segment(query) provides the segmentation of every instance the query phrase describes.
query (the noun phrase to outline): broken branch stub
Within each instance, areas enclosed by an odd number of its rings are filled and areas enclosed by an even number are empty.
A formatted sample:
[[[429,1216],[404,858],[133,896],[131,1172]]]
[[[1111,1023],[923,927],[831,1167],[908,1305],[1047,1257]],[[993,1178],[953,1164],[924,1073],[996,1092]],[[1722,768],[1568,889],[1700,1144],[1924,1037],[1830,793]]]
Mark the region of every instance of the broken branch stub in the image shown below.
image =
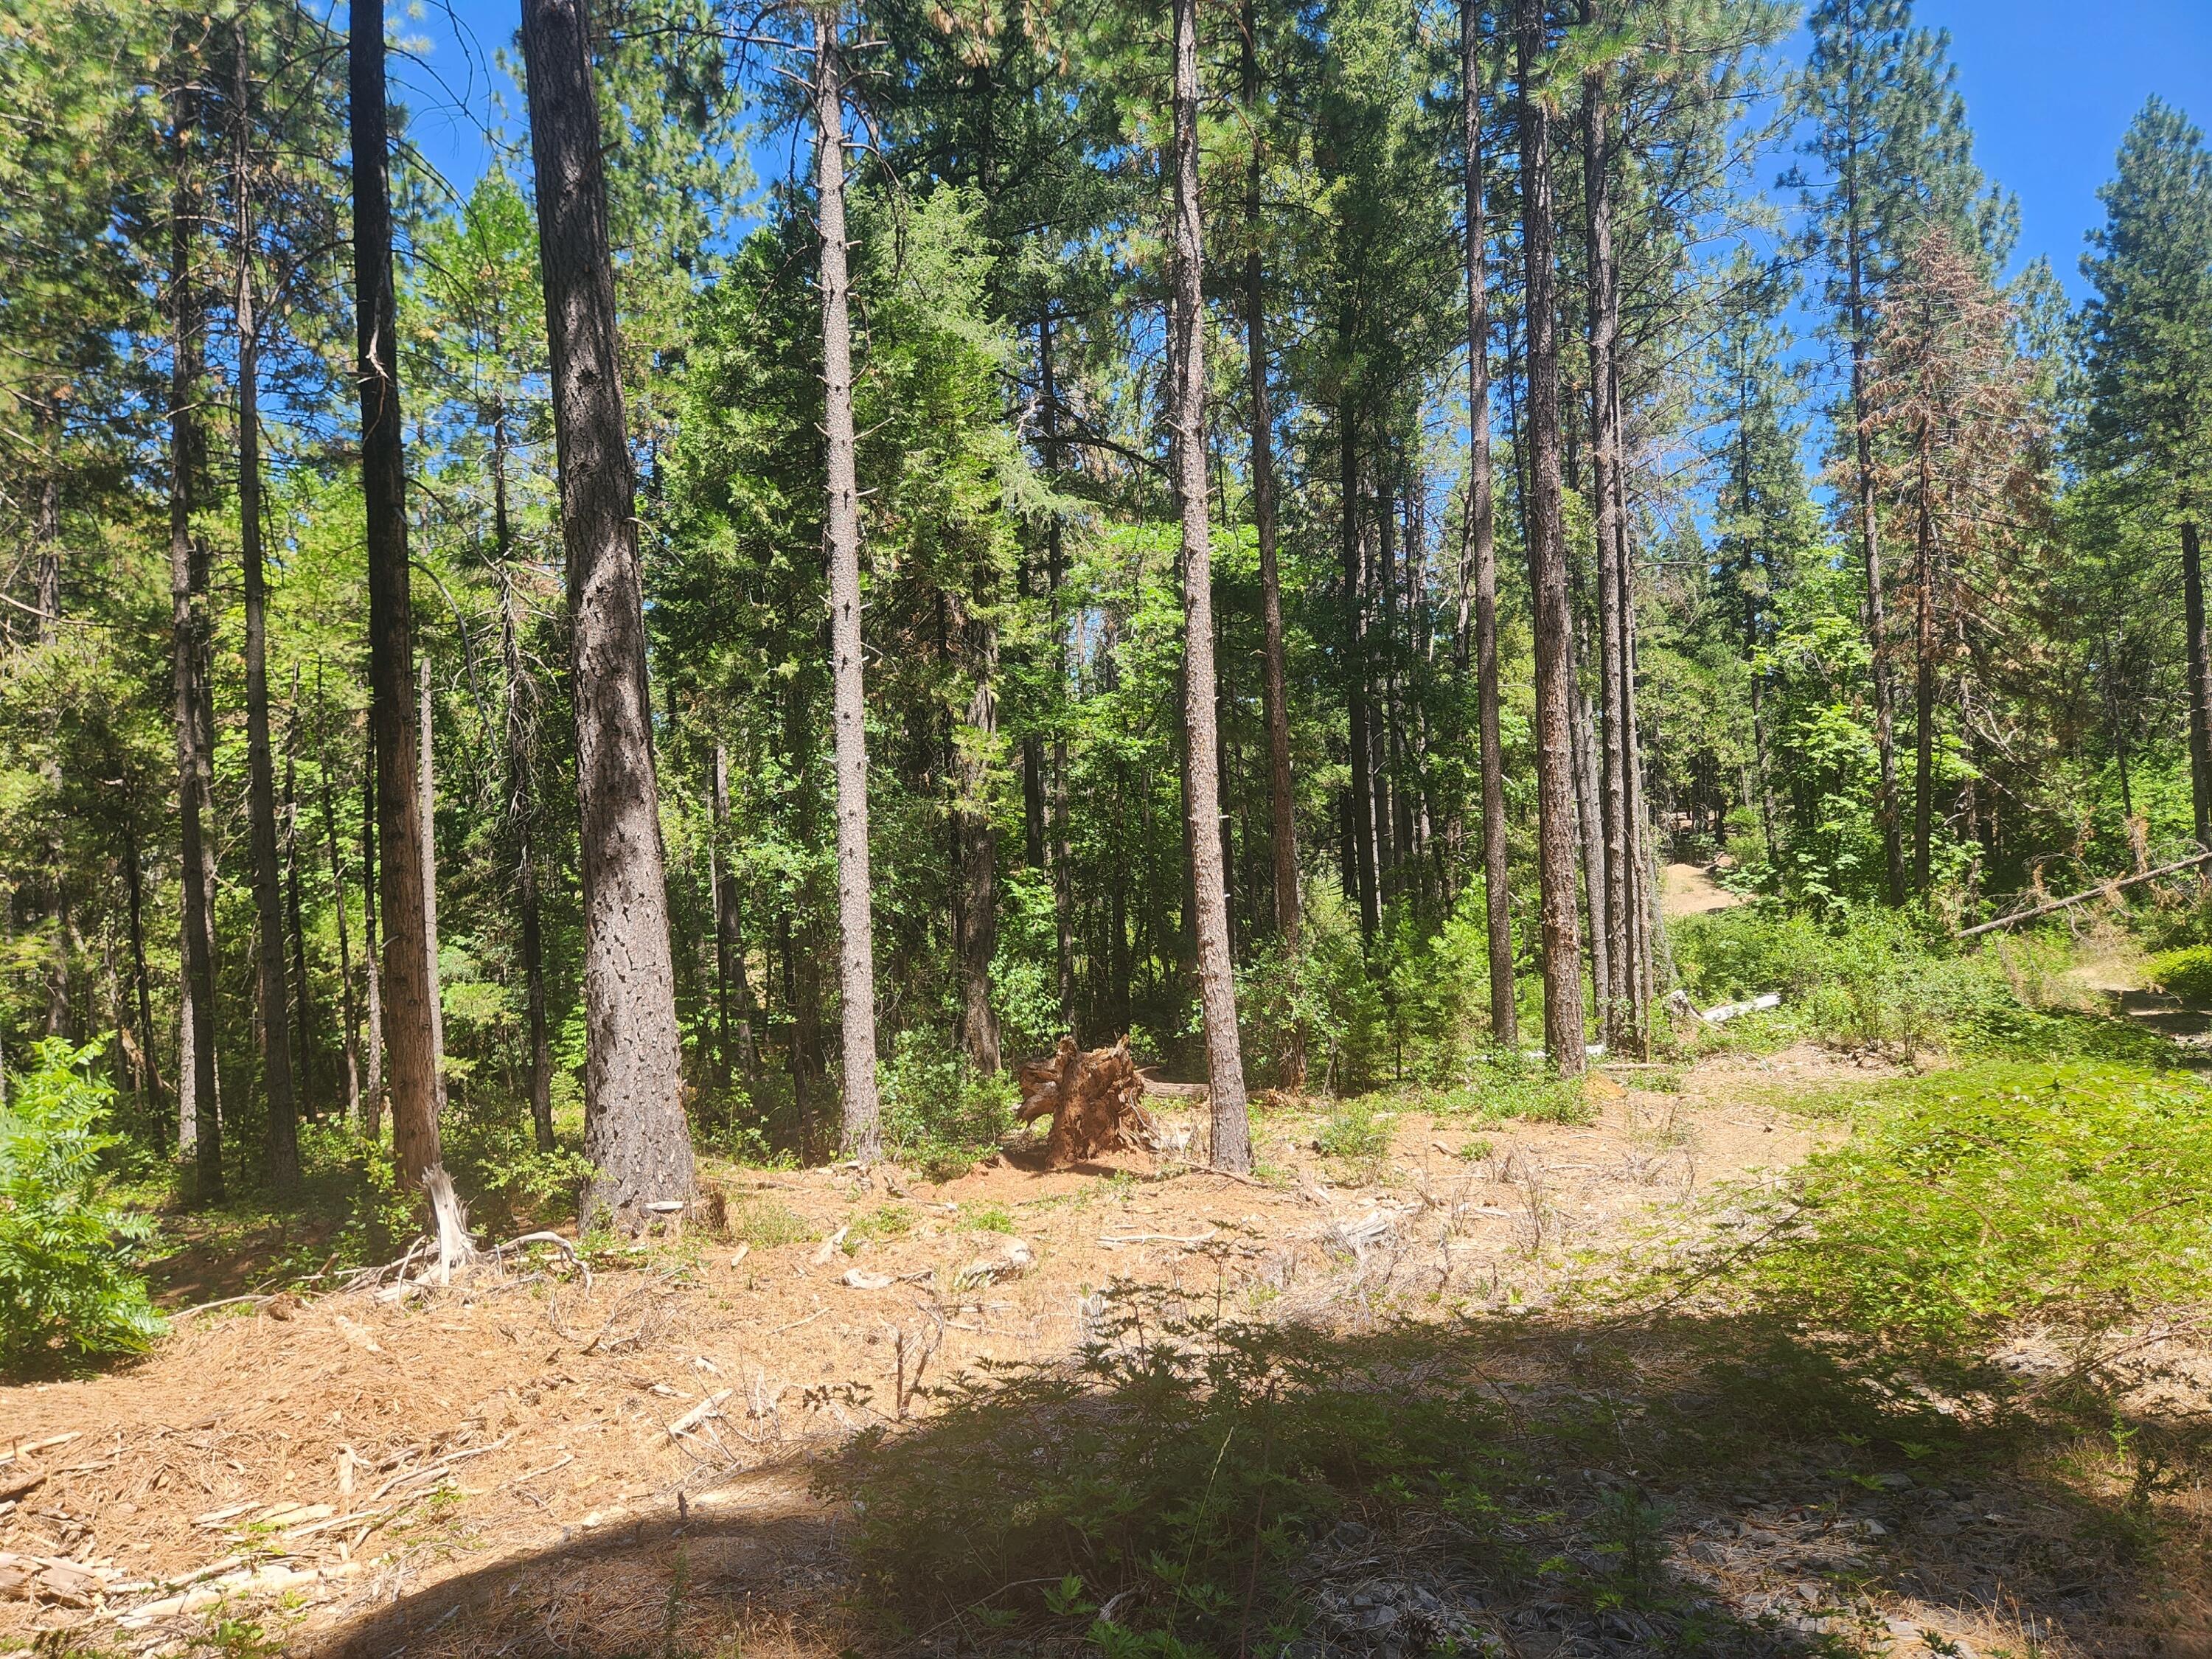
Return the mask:
[[[1019,1115],[1025,1124],[1046,1115],[1054,1118],[1045,1154],[1048,1168],[1066,1169],[1115,1150],[1147,1150],[1158,1144],[1158,1128],[1140,1102],[1146,1090],[1124,1037],[1110,1048],[1083,1051],[1071,1037],[1063,1037],[1050,1059],[1023,1063],[1018,1073],[1023,1097]]]

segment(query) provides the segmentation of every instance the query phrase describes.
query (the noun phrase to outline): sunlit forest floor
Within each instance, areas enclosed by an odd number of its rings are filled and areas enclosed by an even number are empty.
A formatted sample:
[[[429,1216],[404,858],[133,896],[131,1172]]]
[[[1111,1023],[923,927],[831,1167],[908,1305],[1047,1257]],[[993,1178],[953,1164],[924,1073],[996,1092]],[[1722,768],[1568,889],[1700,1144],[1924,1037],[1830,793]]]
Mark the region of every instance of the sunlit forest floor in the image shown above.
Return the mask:
[[[1608,1654],[2183,1655],[2209,1651],[2204,1438],[2212,1358],[2191,1320],[2147,1317],[2082,1340],[2014,1321],[1999,1341],[1888,1348],[1808,1321],[1783,1280],[1735,1283],[1733,1260],[1809,1212],[1794,1177],[1906,1115],[2030,1097],[2047,1073],[2072,1091],[2138,1087],[2141,1070],[1816,1047],[1778,1024],[1684,1067],[1630,1066],[1499,1103],[1506,1115],[1431,1109],[1419,1092],[1347,1103],[1277,1100],[1259,1113],[1260,1177],[1231,1180],[1165,1156],[1048,1173],[1018,1143],[963,1174],[709,1167],[713,1226],[571,1261],[549,1248],[448,1290],[260,1294],[191,1316],[146,1359],[98,1376],[0,1390],[0,1549],[57,1564],[40,1600],[0,1600],[0,1639],[57,1654],[684,1655],[893,1653]],[[2203,1024],[2115,958],[2074,969],[2085,994],[2189,1042]],[[170,1262],[172,1304],[234,1295],[257,1268],[201,1249]],[[1937,1225],[1966,1272],[2011,1236],[1970,1204]],[[1170,1146],[1203,1127],[1188,1103],[1163,1114]],[[2019,1201],[2066,1214],[2025,1175]]]

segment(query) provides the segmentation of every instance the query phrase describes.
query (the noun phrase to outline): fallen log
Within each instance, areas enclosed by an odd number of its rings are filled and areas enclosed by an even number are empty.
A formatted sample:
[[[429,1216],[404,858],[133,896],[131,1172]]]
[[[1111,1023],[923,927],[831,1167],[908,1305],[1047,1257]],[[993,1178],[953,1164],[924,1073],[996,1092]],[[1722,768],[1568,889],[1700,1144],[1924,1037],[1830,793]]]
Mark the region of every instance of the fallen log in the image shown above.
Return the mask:
[[[1158,1143],[1158,1127],[1141,1105],[1146,1085],[1135,1066],[1125,1036],[1110,1048],[1082,1051],[1072,1037],[1063,1037],[1051,1058],[1022,1063],[1017,1071],[1023,1099],[1018,1115],[1024,1124],[1049,1115],[1054,1123],[1048,1139],[1046,1161],[1048,1169],[1067,1169],[1114,1150],[1148,1150]]]
[[[2167,864],[2108,882],[2075,895],[2042,903],[2011,915],[1960,930],[1956,937],[1964,939],[2008,928],[2101,896],[2107,896],[2122,889],[2196,866],[2212,860],[2212,848]]]

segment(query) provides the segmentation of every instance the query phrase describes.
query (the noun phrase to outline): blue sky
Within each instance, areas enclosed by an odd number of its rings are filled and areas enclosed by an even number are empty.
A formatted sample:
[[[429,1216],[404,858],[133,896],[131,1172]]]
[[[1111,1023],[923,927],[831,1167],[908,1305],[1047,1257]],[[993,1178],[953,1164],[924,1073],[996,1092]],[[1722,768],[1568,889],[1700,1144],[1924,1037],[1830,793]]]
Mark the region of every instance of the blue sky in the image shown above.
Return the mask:
[[[1918,0],[1921,21],[1949,30],[1980,162],[1987,174],[2018,195],[2021,215],[2021,259],[2046,253],[2071,293],[2081,295],[2079,261],[2085,234],[2102,218],[2095,191],[2109,175],[2125,125],[2148,96],[2156,94],[2185,109],[2201,126],[2212,123],[2212,0]],[[415,113],[416,140],[433,161],[460,186],[482,169],[489,152],[480,135],[495,94],[513,98],[489,58],[509,40],[519,16],[519,0],[416,0],[399,27],[427,45],[423,64],[394,63],[394,78]]]

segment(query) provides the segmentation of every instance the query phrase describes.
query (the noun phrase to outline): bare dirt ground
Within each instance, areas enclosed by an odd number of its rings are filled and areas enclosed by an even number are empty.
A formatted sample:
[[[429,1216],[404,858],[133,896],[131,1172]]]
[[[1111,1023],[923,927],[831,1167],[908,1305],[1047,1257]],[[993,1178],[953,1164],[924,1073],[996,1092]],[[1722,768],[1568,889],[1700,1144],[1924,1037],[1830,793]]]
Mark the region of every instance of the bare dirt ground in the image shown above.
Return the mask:
[[[0,1604],[0,1639],[57,1653],[237,1651],[434,1656],[887,1652],[852,1599],[837,1511],[809,1494],[809,1468],[863,1429],[927,1415],[929,1384],[994,1361],[1037,1361],[1071,1352],[1117,1296],[1152,1288],[1242,1317],[1370,1318],[1381,1311],[1511,1314],[1497,1356],[1501,1388],[1583,1401],[1659,1386],[1668,1364],[1656,1351],[1628,1359],[1627,1382],[1595,1382],[1573,1328],[1551,1314],[1583,1262],[1634,1251],[1648,1225],[1713,1186],[1784,1170],[1837,1129],[1784,1111],[1776,1100],[1869,1075],[1869,1066],[1812,1048],[1705,1061],[1668,1093],[1596,1081],[1597,1121],[1581,1126],[1397,1118],[1389,1155],[1355,1165],[1316,1154],[1312,1113],[1279,1108],[1256,1124],[1265,1182],[1137,1158],[1074,1173],[1044,1173],[1004,1157],[939,1186],[887,1172],[710,1170],[729,1200],[728,1237],[692,1234],[601,1266],[588,1287],[562,1267],[384,1301],[371,1291],[247,1304],[188,1319],[143,1362],[88,1380],[0,1389],[0,1550],[52,1565]],[[2037,1654],[2149,1653],[2155,1648],[2073,1638],[2033,1599],[2051,1574],[2085,1580],[2095,1631],[2135,1630],[2143,1597],[2064,1540],[2077,1518],[2058,1499],[1998,1481],[1923,1492],[1909,1478],[1868,1485],[1847,1513],[1792,1491],[1793,1476],[1744,1468],[1671,1511],[1672,1552],[1687,1581],[1790,1645],[1866,1635],[1844,1652],[2001,1653],[2027,1590]],[[1534,1608],[1497,1638],[1522,1656],[1653,1651]],[[1835,1604],[1838,1576],[1857,1586],[1848,1617]],[[1395,1652],[1353,1643],[1313,1652]]]
[[[1673,918],[1705,914],[1736,906],[1746,902],[1743,896],[1721,887],[1708,867],[1691,863],[1674,862],[1666,865],[1662,872],[1661,902],[1663,915]]]

